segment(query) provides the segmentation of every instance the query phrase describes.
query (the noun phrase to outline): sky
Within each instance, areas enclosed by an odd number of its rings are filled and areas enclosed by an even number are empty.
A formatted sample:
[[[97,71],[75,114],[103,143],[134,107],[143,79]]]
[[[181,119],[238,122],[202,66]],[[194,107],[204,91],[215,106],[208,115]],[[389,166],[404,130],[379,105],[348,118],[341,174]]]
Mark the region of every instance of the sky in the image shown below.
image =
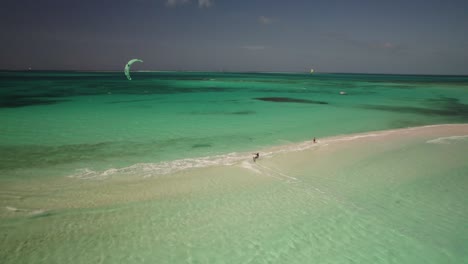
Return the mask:
[[[0,69],[13,70],[122,70],[128,60],[135,58],[143,59],[144,63],[134,64],[135,70],[233,71],[290,72],[306,72],[312,68],[317,72],[430,74],[445,74],[468,75],[468,0],[460,0],[255,0],[39,0],[4,0],[0,12],[0,30],[2,37],[0,52]]]

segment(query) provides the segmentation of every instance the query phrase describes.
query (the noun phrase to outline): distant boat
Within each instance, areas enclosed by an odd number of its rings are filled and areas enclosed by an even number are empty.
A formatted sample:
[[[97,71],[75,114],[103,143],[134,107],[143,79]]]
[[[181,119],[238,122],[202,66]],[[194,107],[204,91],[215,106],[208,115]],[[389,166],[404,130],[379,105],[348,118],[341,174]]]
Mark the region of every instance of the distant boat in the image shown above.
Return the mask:
[[[347,93],[343,91],[340,91],[340,95],[346,95]]]
[[[310,69],[310,74],[314,73],[314,70],[312,69]]]

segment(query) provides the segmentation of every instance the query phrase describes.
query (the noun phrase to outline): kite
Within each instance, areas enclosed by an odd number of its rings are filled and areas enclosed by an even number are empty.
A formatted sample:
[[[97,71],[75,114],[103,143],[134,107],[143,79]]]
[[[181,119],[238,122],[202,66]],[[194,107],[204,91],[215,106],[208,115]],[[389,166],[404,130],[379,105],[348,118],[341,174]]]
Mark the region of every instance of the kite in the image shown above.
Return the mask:
[[[131,60],[127,63],[125,67],[124,72],[128,80],[132,80],[130,74],[130,68],[133,63],[138,62],[143,62],[142,60],[138,59],[133,59]]]

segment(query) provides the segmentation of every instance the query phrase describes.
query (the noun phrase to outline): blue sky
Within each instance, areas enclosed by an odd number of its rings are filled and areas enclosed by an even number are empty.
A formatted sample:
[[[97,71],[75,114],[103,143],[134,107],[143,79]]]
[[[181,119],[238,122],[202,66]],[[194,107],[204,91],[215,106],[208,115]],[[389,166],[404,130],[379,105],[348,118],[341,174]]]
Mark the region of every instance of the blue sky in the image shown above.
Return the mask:
[[[409,74],[468,74],[468,0],[450,0],[446,1],[426,0],[389,1],[377,0],[346,1],[334,0],[322,1],[306,0],[248,0],[83,0],[79,1],[63,0],[12,0],[2,4],[0,12],[0,28],[4,39],[0,51],[0,69],[28,69],[83,70],[121,70],[128,59],[137,58],[144,60],[143,64],[135,65],[136,70],[253,71],[308,71],[311,67],[320,72],[402,73]]]

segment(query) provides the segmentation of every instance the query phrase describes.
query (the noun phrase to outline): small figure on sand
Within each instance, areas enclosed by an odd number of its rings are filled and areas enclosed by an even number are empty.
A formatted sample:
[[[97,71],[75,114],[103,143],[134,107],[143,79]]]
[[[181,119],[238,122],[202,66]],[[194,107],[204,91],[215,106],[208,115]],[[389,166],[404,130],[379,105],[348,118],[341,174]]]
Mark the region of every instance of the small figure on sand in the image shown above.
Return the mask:
[[[314,136],[313,140],[313,143],[316,143],[316,138]]]
[[[256,161],[259,157],[259,153],[255,153],[254,155],[256,156],[253,157],[253,161],[256,162]]]

